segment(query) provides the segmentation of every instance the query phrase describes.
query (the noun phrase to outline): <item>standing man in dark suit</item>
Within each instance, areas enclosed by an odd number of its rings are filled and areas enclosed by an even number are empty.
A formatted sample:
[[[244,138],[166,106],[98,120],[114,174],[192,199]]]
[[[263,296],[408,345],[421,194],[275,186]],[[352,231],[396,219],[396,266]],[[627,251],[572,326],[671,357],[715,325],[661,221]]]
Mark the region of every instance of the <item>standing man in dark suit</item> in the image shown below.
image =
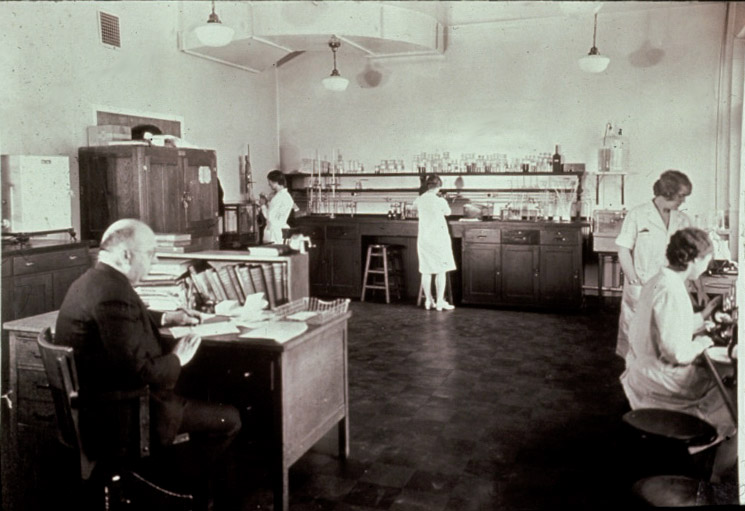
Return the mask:
[[[98,391],[120,391],[137,389],[147,384],[150,388],[151,440],[155,447],[169,445],[179,432],[188,432],[193,442],[202,443],[211,462],[228,447],[239,431],[241,426],[239,411],[232,406],[186,399],[174,391],[183,366],[190,362],[200,343],[200,338],[192,334],[172,342],[162,338],[159,333],[160,326],[197,324],[199,320],[199,313],[185,310],[159,313],[148,310],[132,286],[147,274],[155,257],[156,239],[150,227],[138,220],[124,219],[113,223],[103,234],[97,264],[73,283],[66,295],[59,312],[54,343],[74,347],[81,389],[94,389]],[[81,416],[81,429],[94,439],[88,444],[91,450],[103,449],[117,424],[93,411]]]

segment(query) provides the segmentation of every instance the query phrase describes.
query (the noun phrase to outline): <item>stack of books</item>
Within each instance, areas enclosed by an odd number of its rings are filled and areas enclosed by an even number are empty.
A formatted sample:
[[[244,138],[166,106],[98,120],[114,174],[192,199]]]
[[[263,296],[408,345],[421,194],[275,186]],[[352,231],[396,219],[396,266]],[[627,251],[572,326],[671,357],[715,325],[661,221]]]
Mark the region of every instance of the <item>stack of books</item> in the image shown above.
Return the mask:
[[[198,238],[193,238],[191,234],[187,233],[155,233],[156,243],[156,252],[161,253],[185,253],[206,250],[213,248],[213,240],[210,236]]]
[[[186,278],[187,284],[203,297],[203,301],[209,301],[216,304],[225,300],[235,300],[243,306],[247,297],[258,292],[264,293],[271,309],[288,302],[288,262],[267,262],[262,263],[214,265],[198,273],[192,265],[188,269],[189,274]]]
[[[159,261],[152,265],[149,273],[136,284],[135,290],[149,309],[161,311],[168,311],[175,310],[181,307],[186,307],[188,303],[187,287],[183,277],[188,273],[189,261]]]

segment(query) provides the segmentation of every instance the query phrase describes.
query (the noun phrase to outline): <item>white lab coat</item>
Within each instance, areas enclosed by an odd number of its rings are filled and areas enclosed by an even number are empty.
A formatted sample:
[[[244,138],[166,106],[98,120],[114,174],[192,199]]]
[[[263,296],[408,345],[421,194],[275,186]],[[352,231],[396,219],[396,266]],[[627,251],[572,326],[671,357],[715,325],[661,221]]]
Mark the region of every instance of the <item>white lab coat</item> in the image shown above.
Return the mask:
[[[445,199],[436,195],[432,190],[424,193],[414,200],[413,205],[417,209],[418,219],[417,253],[419,260],[419,271],[423,274],[436,274],[451,271],[456,269],[446,217],[451,214],[451,210]]]
[[[698,358],[710,342],[706,337],[693,338],[694,332],[704,323],[701,314],[693,312],[692,304],[682,274],[668,268],[664,268],[644,285],[629,329],[629,348],[626,358],[626,369],[620,378],[625,393],[632,409],[645,408],[660,408],[685,412],[700,417],[715,426],[721,435],[731,435],[734,431],[734,425],[712,377]]]
[[[263,242],[267,244],[275,243],[279,244],[283,243],[282,229],[289,227],[287,220],[292,210],[295,206],[294,202],[288,191],[284,188],[280,188],[271,199],[268,204],[261,207],[263,213],[266,219],[266,226],[264,231]]]
[[[675,210],[671,210],[668,228],[666,228],[662,217],[651,199],[645,203],[630,210],[624,219],[621,230],[616,240],[617,246],[631,249],[634,268],[641,283],[637,285],[624,283],[618,331],[616,352],[620,357],[625,357],[628,347],[628,330],[643,285],[667,265],[666,250],[670,238],[676,231],[690,226],[690,220],[685,213]]]

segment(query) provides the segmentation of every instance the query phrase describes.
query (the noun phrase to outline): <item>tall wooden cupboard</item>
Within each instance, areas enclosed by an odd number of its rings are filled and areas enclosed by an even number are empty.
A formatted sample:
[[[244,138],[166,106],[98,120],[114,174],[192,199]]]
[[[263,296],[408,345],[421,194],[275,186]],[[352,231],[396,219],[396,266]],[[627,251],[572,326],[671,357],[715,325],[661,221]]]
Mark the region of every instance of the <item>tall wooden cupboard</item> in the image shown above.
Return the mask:
[[[124,145],[119,146],[81,147],[78,152],[79,160],[81,211],[81,235],[83,239],[99,240],[107,226],[115,220],[122,218],[137,218],[147,223],[156,233],[188,233],[192,235],[192,243],[205,250],[218,247],[218,185],[215,154],[213,150]]]

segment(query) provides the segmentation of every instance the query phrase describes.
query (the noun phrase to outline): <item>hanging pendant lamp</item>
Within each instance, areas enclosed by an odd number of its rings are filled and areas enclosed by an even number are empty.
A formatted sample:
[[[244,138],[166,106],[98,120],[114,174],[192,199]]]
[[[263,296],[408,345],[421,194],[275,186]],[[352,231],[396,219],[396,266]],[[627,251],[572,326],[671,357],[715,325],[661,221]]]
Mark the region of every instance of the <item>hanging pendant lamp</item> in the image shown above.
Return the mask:
[[[337,37],[333,35],[328,44],[333,53],[333,69],[331,75],[323,79],[322,82],[323,86],[328,90],[336,92],[346,91],[349,83],[349,80],[341,76],[337,68],[336,57],[336,52],[341,43]]]
[[[597,11],[594,15],[594,21],[593,44],[587,56],[585,56],[579,59],[578,63],[581,70],[590,73],[601,73],[608,67],[610,60],[608,57],[600,54],[596,46],[597,20]]]
[[[207,46],[218,47],[228,45],[233,39],[234,29],[228,26],[222,24],[215,11],[215,1],[212,1],[212,11],[206,23],[195,28],[196,35],[201,42]]]

